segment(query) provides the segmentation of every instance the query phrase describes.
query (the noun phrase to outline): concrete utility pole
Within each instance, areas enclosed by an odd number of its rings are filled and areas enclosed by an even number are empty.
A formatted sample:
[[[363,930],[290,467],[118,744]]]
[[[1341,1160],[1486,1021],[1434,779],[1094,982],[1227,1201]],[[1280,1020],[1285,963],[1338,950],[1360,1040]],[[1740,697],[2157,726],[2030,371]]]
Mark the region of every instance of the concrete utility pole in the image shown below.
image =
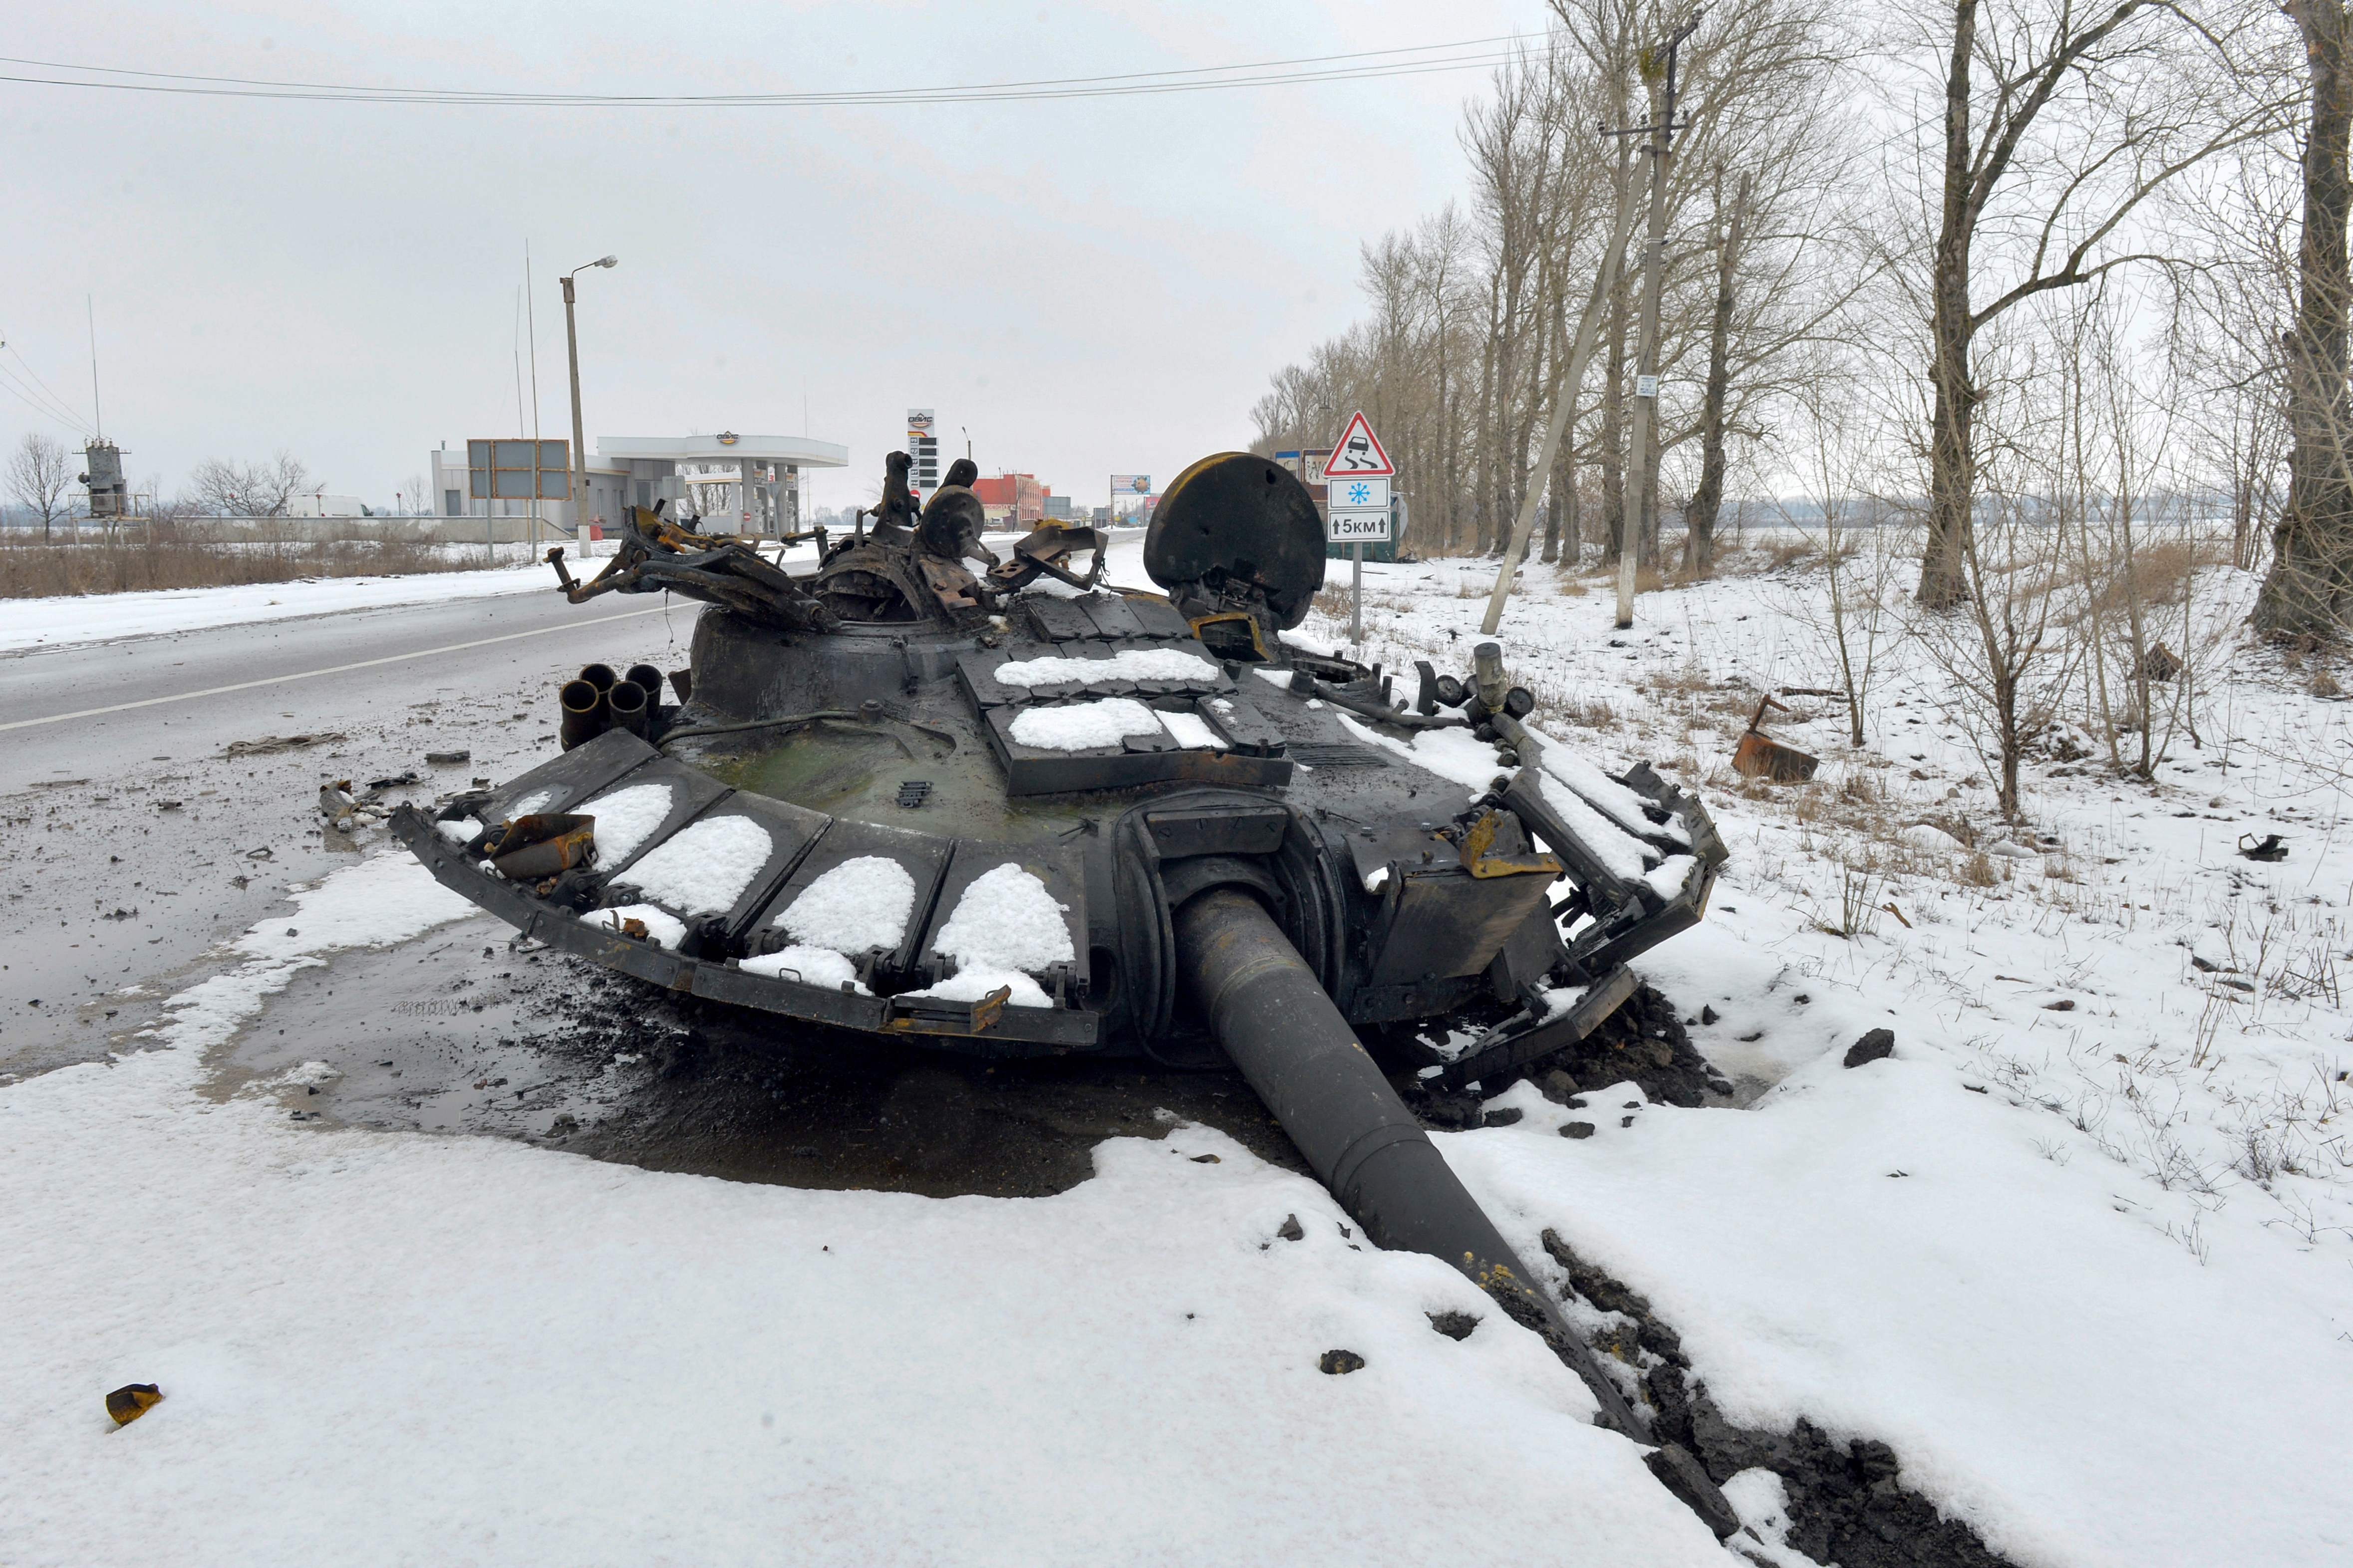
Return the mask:
[[[1665,189],[1674,123],[1679,45],[1697,27],[1696,13],[1672,34],[1663,50],[1663,89],[1658,99],[1658,118],[1653,124],[1616,134],[1651,134],[1653,139],[1645,150],[1651,157],[1650,209],[1638,342],[1635,397],[1630,433],[1638,482],[1635,515],[1621,523],[1620,556],[1616,605],[1616,626],[1622,630],[1633,625],[1637,564],[1641,542],[1657,525],[1657,461],[1653,448],[1658,386],[1657,363],[1662,266],[1666,224]]]
[[[576,536],[579,527],[586,522],[586,494],[585,463],[585,448],[577,346],[574,274],[565,274],[560,279],[566,319],[573,437],[572,461],[572,486]],[[617,265],[617,257],[609,255],[575,269],[579,271],[588,267],[609,268]]]

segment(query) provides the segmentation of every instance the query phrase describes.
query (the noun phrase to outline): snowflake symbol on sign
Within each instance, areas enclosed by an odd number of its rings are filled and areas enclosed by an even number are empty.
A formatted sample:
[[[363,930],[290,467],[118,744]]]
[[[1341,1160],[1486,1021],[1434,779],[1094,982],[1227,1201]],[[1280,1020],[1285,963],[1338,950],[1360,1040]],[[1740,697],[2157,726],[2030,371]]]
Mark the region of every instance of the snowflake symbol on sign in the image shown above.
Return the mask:
[[[1349,487],[1348,494],[1351,502],[1361,505],[1368,500],[1371,492],[1368,485],[1359,482]]]

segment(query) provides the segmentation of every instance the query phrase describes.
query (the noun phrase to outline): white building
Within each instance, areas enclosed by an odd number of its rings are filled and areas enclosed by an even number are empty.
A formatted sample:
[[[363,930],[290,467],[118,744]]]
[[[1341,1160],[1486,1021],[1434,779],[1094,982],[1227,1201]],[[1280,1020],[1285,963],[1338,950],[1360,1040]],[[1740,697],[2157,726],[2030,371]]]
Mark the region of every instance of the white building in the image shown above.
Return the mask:
[[[652,507],[659,500],[723,524],[723,531],[769,535],[797,531],[801,519],[800,476],[802,469],[848,466],[847,447],[804,437],[744,435],[726,430],[711,436],[596,437],[586,464],[586,494],[578,517],[593,527],[616,528],[628,506]],[[503,536],[521,536],[532,513],[566,533],[575,531],[575,509],[570,500],[480,498],[469,466],[468,443],[446,444],[429,454],[436,513],[444,518],[496,518],[491,531]],[[499,444],[524,448],[516,461],[527,463],[529,441]],[[514,479],[523,480],[524,469],[515,468]]]

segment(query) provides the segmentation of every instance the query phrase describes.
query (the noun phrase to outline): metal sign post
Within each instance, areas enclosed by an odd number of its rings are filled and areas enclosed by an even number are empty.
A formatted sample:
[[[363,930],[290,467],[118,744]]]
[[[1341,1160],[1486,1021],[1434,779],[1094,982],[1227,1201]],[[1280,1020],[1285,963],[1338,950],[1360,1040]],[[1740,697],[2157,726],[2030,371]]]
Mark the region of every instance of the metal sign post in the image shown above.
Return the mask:
[[[1362,616],[1363,551],[1366,542],[1385,542],[1392,538],[1391,481],[1395,468],[1360,411],[1354,414],[1322,467],[1321,479],[1327,487],[1327,541],[1351,544],[1352,569],[1350,637],[1352,648],[1362,650]]]
[[[572,497],[572,445],[563,440],[493,438],[468,440],[469,494],[485,500],[486,555],[495,561],[495,506],[497,500],[565,500]]]
[[[1351,550],[1351,644],[1360,647],[1363,641],[1361,616],[1364,543],[1385,542],[1392,537],[1388,479],[1337,481],[1332,485],[1327,526],[1327,542],[1349,543]]]

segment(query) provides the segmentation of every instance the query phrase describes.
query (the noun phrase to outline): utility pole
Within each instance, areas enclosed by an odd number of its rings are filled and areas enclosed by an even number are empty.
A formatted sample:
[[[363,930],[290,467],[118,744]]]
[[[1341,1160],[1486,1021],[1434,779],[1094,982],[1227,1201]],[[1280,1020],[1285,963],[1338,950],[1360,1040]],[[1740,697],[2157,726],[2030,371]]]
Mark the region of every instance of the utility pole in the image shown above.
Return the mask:
[[[103,441],[102,409],[100,405],[99,380],[99,364],[95,343],[94,321],[94,297],[86,293],[86,317],[91,351],[93,392],[93,418],[98,440]]]
[[[532,464],[533,482],[529,530],[531,556],[535,559],[539,555],[541,485],[540,443],[540,404],[536,382],[535,293],[533,283],[530,247],[526,239],[525,253],[525,295],[530,352],[533,457]]]
[[[1616,626],[1622,630],[1633,625],[1637,564],[1641,543],[1657,525],[1657,467],[1654,442],[1658,385],[1657,363],[1662,266],[1666,226],[1666,182],[1673,132],[1679,44],[1696,28],[1696,12],[1668,39],[1663,51],[1663,89],[1657,99],[1656,122],[1612,134],[1649,134],[1653,138],[1645,150],[1651,159],[1650,210],[1638,341],[1635,399],[1630,431],[1637,478],[1636,515],[1622,521],[1616,604]]]
[[[572,485],[576,531],[586,519],[586,494],[582,410],[575,306],[575,274],[565,274],[559,279],[565,310],[570,383],[573,440],[572,458]],[[591,267],[608,268],[617,265],[617,257],[608,255],[575,270]]]

